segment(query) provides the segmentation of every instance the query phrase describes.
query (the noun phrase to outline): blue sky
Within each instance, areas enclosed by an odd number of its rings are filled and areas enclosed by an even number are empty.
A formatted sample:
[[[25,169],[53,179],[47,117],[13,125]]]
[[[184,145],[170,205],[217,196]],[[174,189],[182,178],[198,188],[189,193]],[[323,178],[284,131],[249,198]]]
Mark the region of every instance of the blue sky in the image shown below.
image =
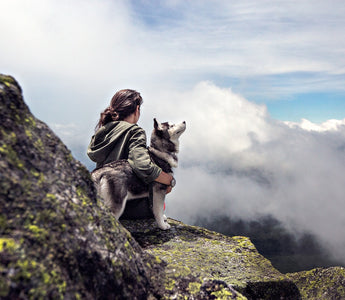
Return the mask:
[[[345,50],[343,32],[345,28],[343,3],[339,1],[326,2],[322,1],[245,1],[241,2],[233,1],[131,1],[133,13],[139,23],[153,31],[169,32],[175,30],[186,36],[186,43],[197,43],[193,37],[202,36],[201,40],[205,49],[205,54],[223,52],[222,46],[229,51],[239,52],[246,44],[245,38],[250,46],[252,40],[255,47],[263,47],[270,54],[277,55],[281,53],[283,57],[272,57],[272,66],[270,60],[261,49],[253,48],[250,57],[255,65],[253,74],[244,70],[246,66],[241,57],[242,65],[235,60],[230,62],[229,69],[236,68],[241,69],[239,73],[224,70],[216,71],[222,61],[217,62],[204,73],[193,74],[195,79],[212,80],[222,87],[229,87],[253,101],[266,104],[272,117],[282,120],[297,121],[305,117],[314,122],[322,122],[332,118],[343,119],[345,115],[345,90],[344,61],[342,57]],[[256,61],[255,56],[256,50],[258,55]],[[229,63],[224,59],[224,65]]]
[[[282,120],[298,121],[304,118],[317,123],[321,123],[329,119],[344,119],[345,103],[344,93],[340,92],[325,92],[315,93],[311,92],[309,93],[292,95],[280,101],[272,101],[266,103],[269,111],[272,117]]]
[[[344,260],[345,240],[342,229],[345,223],[344,178],[345,158],[345,6],[343,0],[259,0],[194,0],[138,1],[116,0],[11,0],[2,2],[0,13],[0,72],[14,76],[22,87],[25,100],[36,117],[47,123],[70,148],[74,156],[91,169],[95,166],[86,156],[86,149],[101,112],[108,105],[113,94],[119,89],[132,88],[142,93],[144,103],[139,124],[150,134],[154,116],[160,121],[187,122],[187,129],[181,139],[180,165],[176,172],[177,185],[167,203],[168,215],[187,221],[204,214],[220,212],[249,219],[267,214],[273,215],[293,231],[307,231],[315,234],[331,249],[334,256]]]
[[[272,117],[282,120],[295,121],[306,118],[313,122],[323,122],[332,118],[345,119],[344,101],[345,95],[345,53],[344,22],[345,9],[342,0],[322,1],[317,0],[291,1],[226,1],[222,0],[208,1],[183,1],[179,0],[157,1],[128,1],[100,0],[72,1],[14,0],[5,2],[0,13],[1,19],[1,61],[2,72],[12,74],[20,80],[27,94],[27,100],[38,114],[47,114],[47,121],[58,122],[51,115],[51,105],[56,106],[55,113],[61,113],[66,101],[72,106],[83,96],[76,90],[89,85],[91,80],[95,86],[87,92],[91,107],[93,98],[109,96],[117,88],[130,85],[144,92],[148,89],[157,89],[157,81],[164,88],[187,90],[202,81],[211,81],[220,87],[230,88],[250,101],[265,104]],[[55,89],[62,85],[71,92],[76,92],[74,100],[57,100]],[[96,72],[98,79],[97,84],[91,79]],[[43,105],[50,99],[50,110]],[[43,78],[45,84],[38,84]]]

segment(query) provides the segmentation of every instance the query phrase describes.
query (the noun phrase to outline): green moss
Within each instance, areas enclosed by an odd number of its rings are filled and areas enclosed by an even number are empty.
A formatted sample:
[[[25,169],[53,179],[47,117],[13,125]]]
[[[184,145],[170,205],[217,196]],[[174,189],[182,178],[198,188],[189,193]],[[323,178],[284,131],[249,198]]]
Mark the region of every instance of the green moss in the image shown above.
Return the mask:
[[[0,153],[5,156],[6,160],[13,166],[19,169],[24,169],[24,162],[19,159],[17,154],[14,150],[11,145],[6,144],[2,144],[4,145],[0,146]]]
[[[189,272],[199,276],[208,277],[212,276],[213,278],[226,281],[237,286],[245,286],[248,280],[255,281],[269,280],[276,279],[280,273],[274,269],[270,263],[256,251],[249,239],[242,237],[217,239],[208,238],[201,235],[199,239],[195,237],[193,241],[190,236],[184,234],[185,240],[177,238],[170,240],[160,247],[153,248],[146,250],[154,255],[159,257],[168,263],[168,269],[175,269],[180,271],[189,268]],[[182,277],[188,274],[181,274]]]
[[[29,115],[28,114],[24,120],[26,125],[28,125],[33,128],[34,127],[36,127],[36,121],[34,117]]]
[[[175,292],[182,286],[181,282],[188,282],[186,290],[193,290],[194,294],[202,281],[197,278],[202,278],[204,282],[208,279],[227,283],[239,292],[245,294],[249,285],[256,288],[250,296],[255,298],[259,295],[267,295],[268,288],[275,288],[274,292],[278,294],[289,293],[292,287],[292,294],[296,295],[296,289],[292,283],[280,284],[285,278],[281,278],[282,274],[274,268],[269,261],[259,254],[248,237],[228,237],[199,227],[189,226],[177,221],[169,219],[172,229],[163,233],[156,229],[156,224],[141,220],[137,222],[133,221],[120,221],[133,235],[136,240],[143,244],[146,252],[160,258],[166,265],[166,286]],[[213,296],[226,299],[231,294],[241,297],[224,284],[224,288],[216,289],[216,285],[211,285],[207,293],[216,292]]]
[[[8,144],[13,145],[17,143],[17,138],[16,134],[12,131],[8,133],[2,128],[0,128],[1,138],[2,139],[4,144]]]
[[[202,286],[201,282],[190,282],[188,286],[188,288],[189,292],[193,295],[198,293],[200,292],[201,284]]]
[[[158,264],[159,264],[163,261],[157,256],[155,256],[155,259]]]
[[[32,169],[30,171],[31,175],[37,179],[37,182],[38,186],[42,186],[45,181],[45,177],[43,173],[41,172],[36,171],[38,170]]]
[[[36,149],[41,153],[44,153],[45,149],[44,151],[44,146],[42,140],[38,138],[33,144]]]
[[[8,86],[17,84],[14,78],[13,77],[1,74],[0,75],[0,83],[2,83]]]
[[[339,267],[331,267],[333,268],[324,269],[320,268],[314,269],[308,271],[304,271],[296,273],[286,274],[286,276],[294,282],[298,287],[302,297],[302,299],[345,299],[345,268]]]
[[[48,201],[55,201],[56,200],[56,196],[54,194],[48,193],[47,192],[46,196],[45,196]]]
[[[167,277],[165,281],[165,289],[169,291],[175,290],[174,289],[176,286],[176,280],[175,280],[171,278]]]
[[[37,266],[37,262],[32,260],[18,260],[16,266],[19,270],[18,276],[22,277],[24,279],[30,279],[34,270],[35,270]]]
[[[19,247],[14,239],[10,238],[0,238],[0,252],[4,251],[5,249],[9,251],[12,251]]]
[[[221,290],[214,292],[213,292],[210,294],[216,297],[216,299],[223,300],[231,299],[234,295],[234,293],[230,292],[230,291],[223,288]]]
[[[37,282],[37,284],[28,291],[29,299],[47,299],[48,293],[55,296],[52,298],[59,299],[63,299],[66,291],[66,282],[62,278],[60,271],[58,271],[54,265],[49,266],[49,269],[42,263],[35,260],[25,259],[21,259],[17,261],[15,268],[16,270],[15,277],[23,282]]]
[[[45,229],[33,224],[31,224],[24,227],[29,230],[37,240],[43,241],[45,239],[49,236],[49,232]]]
[[[82,298],[80,294],[79,293],[75,293],[75,295],[74,295],[76,299],[77,300],[81,300]]]
[[[130,244],[128,240],[126,240],[124,244],[125,248],[129,248],[130,246]]]
[[[78,186],[76,190],[79,201],[80,199],[81,201],[82,206],[87,206],[92,204],[92,202],[90,198],[88,197],[86,192],[82,187]]]
[[[30,139],[32,139],[32,132],[28,129],[26,127],[25,132],[26,136]]]
[[[172,273],[174,277],[186,277],[191,274],[191,271],[189,267],[183,265],[177,264],[171,264],[169,267],[170,272]]]

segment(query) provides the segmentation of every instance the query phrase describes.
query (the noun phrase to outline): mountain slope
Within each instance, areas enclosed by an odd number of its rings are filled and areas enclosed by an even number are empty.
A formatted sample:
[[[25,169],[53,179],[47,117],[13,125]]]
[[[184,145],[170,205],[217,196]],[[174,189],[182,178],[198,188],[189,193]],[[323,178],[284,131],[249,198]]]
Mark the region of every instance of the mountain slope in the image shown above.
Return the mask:
[[[247,299],[300,299],[307,295],[309,273],[283,275],[273,267],[267,259],[261,256],[247,237],[229,237],[198,227],[190,226],[171,219],[171,231],[161,231],[155,225],[153,220],[125,221],[118,222],[97,196],[89,173],[86,168],[73,158],[70,152],[48,126],[33,116],[24,102],[20,86],[12,77],[0,75],[0,287],[0,299]],[[335,268],[332,273],[322,272],[323,279],[338,271],[336,280],[323,286],[321,281],[309,291],[320,296],[325,290],[329,299],[345,298],[345,293],[341,286],[344,281],[344,273]]]

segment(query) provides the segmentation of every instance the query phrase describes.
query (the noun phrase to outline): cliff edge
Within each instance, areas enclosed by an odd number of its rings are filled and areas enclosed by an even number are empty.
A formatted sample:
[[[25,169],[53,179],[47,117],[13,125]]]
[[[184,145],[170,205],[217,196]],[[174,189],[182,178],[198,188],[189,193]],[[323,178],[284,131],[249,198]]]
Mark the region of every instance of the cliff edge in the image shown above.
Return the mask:
[[[33,116],[24,102],[20,86],[13,77],[0,75],[0,239],[0,299],[7,299],[297,299],[325,299],[345,299],[343,267],[283,275],[273,268],[270,262],[261,255],[247,237],[229,237],[198,227],[190,226],[171,219],[172,229],[168,231],[161,231],[155,225],[153,220],[125,221],[118,222],[98,198],[89,174],[85,167],[73,158],[70,152],[48,126]]]

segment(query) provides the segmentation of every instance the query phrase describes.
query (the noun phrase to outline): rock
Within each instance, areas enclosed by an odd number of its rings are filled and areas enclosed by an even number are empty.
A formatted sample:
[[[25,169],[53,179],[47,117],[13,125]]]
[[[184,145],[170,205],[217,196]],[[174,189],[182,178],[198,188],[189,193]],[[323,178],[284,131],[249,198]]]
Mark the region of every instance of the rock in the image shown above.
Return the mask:
[[[166,273],[166,264],[163,260],[144,251],[125,228],[123,228],[96,196],[96,191],[86,168],[73,158],[70,152],[48,126],[34,117],[23,100],[20,87],[13,77],[0,75],[0,233],[0,299],[41,299],[45,298],[62,299],[156,299],[169,298],[177,292],[165,284],[169,279],[170,274]],[[224,282],[208,280],[199,285],[199,279],[190,276],[189,285],[177,293],[181,297],[189,297],[191,293],[200,299],[216,298],[211,294],[230,296],[235,299],[239,294]],[[178,276],[174,276],[179,282],[183,282]]]
[[[164,269],[162,262],[157,262],[155,258],[145,253],[131,236],[100,203],[88,171],[77,161],[72,156],[70,152],[55,134],[42,122],[33,117],[23,100],[20,87],[12,77],[0,75],[0,82],[0,225],[0,298],[5,299],[38,299],[42,298],[67,299],[142,299],[150,295],[157,297],[163,295],[164,291],[155,279]]]
[[[66,147],[48,126],[33,116],[24,102],[20,86],[12,77],[0,75],[0,287],[0,299],[228,299],[299,299],[311,296],[320,299],[339,299],[344,296],[344,268],[339,268],[284,275],[278,272],[256,249],[247,237],[229,237],[198,227],[190,226],[175,220],[170,220],[172,227],[170,231],[160,231],[151,219],[133,221],[123,220],[119,223],[98,197],[88,171],[82,164],[74,159]]]
[[[169,219],[169,223],[173,227],[168,231],[164,232],[158,229],[152,220],[147,220],[121,220],[122,225],[128,229],[136,240],[147,253],[157,256],[167,263],[166,273],[173,276],[168,276],[166,284],[177,293],[183,288],[190,277],[198,278],[200,287],[205,279],[218,280],[224,282],[249,299],[301,299],[300,294],[295,284],[274,268],[269,261],[259,254],[255,247],[247,237],[230,237],[198,227],[187,225],[175,220]],[[184,281],[174,280],[174,277],[182,279]]]
[[[299,289],[303,299],[316,299],[314,300],[323,299],[345,299],[345,268],[341,267],[333,267],[325,269],[323,268],[318,268],[308,271],[302,271],[302,272],[286,274],[287,277],[292,280],[296,284]]]

